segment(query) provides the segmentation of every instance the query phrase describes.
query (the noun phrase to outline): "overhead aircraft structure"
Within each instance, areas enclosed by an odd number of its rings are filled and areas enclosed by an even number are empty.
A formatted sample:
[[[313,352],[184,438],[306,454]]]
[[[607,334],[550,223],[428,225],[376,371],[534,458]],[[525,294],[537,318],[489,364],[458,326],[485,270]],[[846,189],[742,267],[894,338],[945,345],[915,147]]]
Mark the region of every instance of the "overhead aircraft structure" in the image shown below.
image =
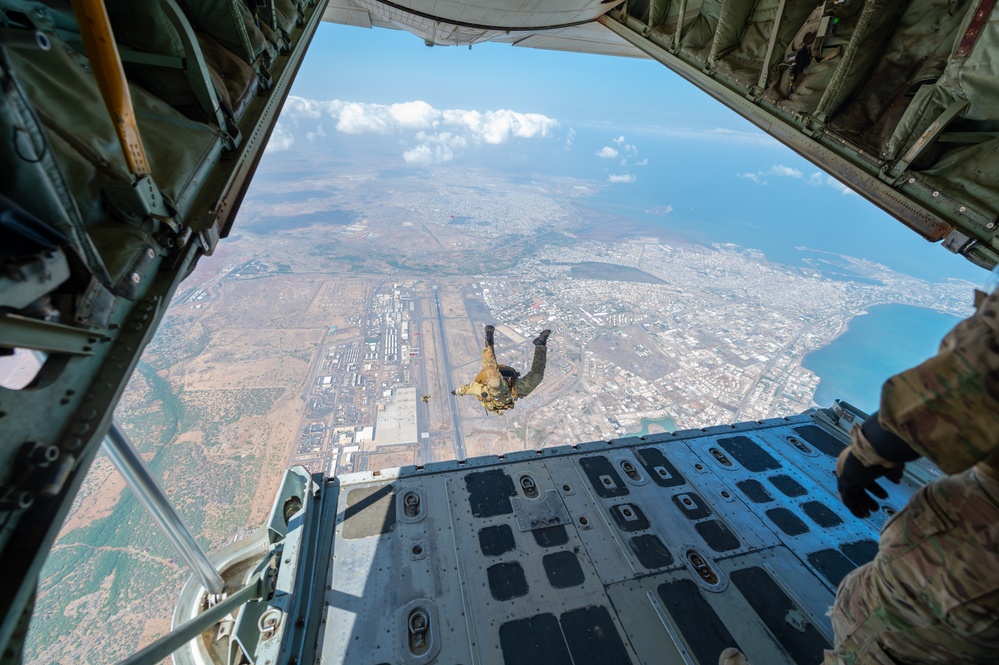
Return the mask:
[[[321,21],[407,30],[434,48],[501,41],[516,46],[654,59],[871,201],[914,231],[986,269],[999,262],[999,19],[994,0],[468,0],[0,0],[0,354],[33,354],[41,368],[25,386],[0,388],[0,660],[17,659],[32,611],[39,573],[98,449],[104,446],[197,574],[178,600],[173,633],[139,657],[153,660],[175,653],[176,662],[513,663],[714,662],[720,645],[741,645],[761,663],[808,662],[832,636],[825,611],[843,574],[872,556],[878,528],[932,472],[916,465],[870,520],[852,520],[835,501],[830,465],[860,412],[843,403],[788,419],[561,447],[329,479],[294,469],[286,475],[267,525],[258,535],[205,559],[112,417],[113,410],[180,282],[228,235],[293,80]]]

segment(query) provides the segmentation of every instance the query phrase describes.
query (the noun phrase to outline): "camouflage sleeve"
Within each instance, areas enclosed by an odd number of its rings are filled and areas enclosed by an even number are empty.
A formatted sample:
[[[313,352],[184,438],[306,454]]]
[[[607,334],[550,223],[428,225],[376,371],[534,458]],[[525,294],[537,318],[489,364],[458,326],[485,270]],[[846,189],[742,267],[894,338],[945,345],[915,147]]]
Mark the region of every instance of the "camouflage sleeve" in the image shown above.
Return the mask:
[[[455,391],[455,395],[465,395],[469,394],[478,395],[481,391],[479,388],[479,384],[473,382],[457,388]]]
[[[873,466],[878,465],[890,468],[901,466],[901,464],[887,459],[881,456],[865,434],[860,424],[855,424],[851,430],[851,451],[857,458],[860,462],[866,466]]]
[[[999,454],[999,289],[983,302],[977,313],[959,324],[945,337],[937,355],[918,366],[890,378],[882,387],[880,421],[883,426],[903,439],[919,452],[933,460],[945,473],[957,473],[992,455]]]

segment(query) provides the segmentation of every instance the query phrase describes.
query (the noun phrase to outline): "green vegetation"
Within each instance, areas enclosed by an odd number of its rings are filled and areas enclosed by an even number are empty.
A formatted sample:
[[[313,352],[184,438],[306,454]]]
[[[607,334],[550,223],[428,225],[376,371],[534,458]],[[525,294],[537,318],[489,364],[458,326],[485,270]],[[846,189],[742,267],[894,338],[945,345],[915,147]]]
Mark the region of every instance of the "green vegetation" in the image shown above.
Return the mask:
[[[173,440],[185,415],[183,402],[178,398],[167,381],[155,373],[154,369],[144,361],[140,361],[137,367],[137,372],[141,378],[145,380],[150,393],[150,401],[158,401],[160,405],[161,422],[158,428],[154,422],[147,422],[141,439],[148,448],[154,450],[159,449]],[[157,431],[161,434],[157,437],[152,435]]]
[[[337,260],[346,262],[350,264],[350,269],[360,271],[364,268],[368,261],[368,259],[364,257],[353,255],[345,255],[336,257]]]
[[[181,321],[174,317],[166,316],[163,321],[156,335],[147,347],[143,359],[154,372],[169,368],[171,366],[201,355],[212,340],[212,331],[202,323]]]
[[[75,641],[90,638],[100,641],[103,660],[118,661],[133,650],[143,627],[140,622],[125,622],[110,635],[106,625],[92,622],[94,616],[109,616],[144,605],[151,608],[148,617],[167,614],[154,608],[169,608],[190,573],[127,487],[108,515],[62,536],[44,566],[36,611],[46,630],[31,635],[28,657],[29,662],[70,634]],[[124,425],[142,451],[156,453],[149,465],[189,527],[208,551],[220,547],[245,528],[263,459],[255,455],[213,454],[224,443],[235,443],[234,426],[241,418],[266,415],[284,392],[281,388],[203,391],[176,394],[170,384],[154,372],[158,363],[141,361],[133,390],[148,389],[146,398],[138,401],[145,407],[158,402],[159,409],[148,411],[124,408],[119,412]],[[204,431],[204,444],[176,441],[179,432]],[[239,434],[249,438],[266,435],[265,430]]]
[[[342,244],[338,241],[334,240],[335,241],[317,242],[312,246],[312,255],[325,259],[334,256]]]
[[[585,262],[572,264],[571,273],[576,278],[622,282],[630,282],[656,284],[665,284],[663,280],[639,269],[631,267],[608,263],[594,262]]]
[[[577,241],[562,233],[555,231],[548,231],[534,237],[534,245],[538,247],[544,246],[565,247],[575,244]]]
[[[190,429],[204,432],[205,446],[213,446],[223,443],[223,436],[228,426],[234,425],[240,418],[265,415],[273,406],[276,400],[284,392],[284,388],[258,388],[256,389],[221,390],[210,390],[181,393],[179,397],[183,404],[184,418]]]

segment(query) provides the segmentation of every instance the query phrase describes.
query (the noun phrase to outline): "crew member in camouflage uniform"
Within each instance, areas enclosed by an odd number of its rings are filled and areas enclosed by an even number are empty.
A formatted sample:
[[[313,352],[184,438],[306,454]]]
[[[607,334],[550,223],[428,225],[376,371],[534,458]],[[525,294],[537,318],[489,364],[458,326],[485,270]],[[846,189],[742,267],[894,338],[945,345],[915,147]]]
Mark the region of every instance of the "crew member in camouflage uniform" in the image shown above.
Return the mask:
[[[999,660],[999,292],[998,288],[988,298],[976,291],[978,311],[946,335],[936,356],[887,380],[882,389],[880,410],[851,432],[851,445],[842,452],[836,464],[840,498],[855,516],[863,518],[880,507],[871,495],[884,499],[888,496],[875,481],[882,477],[898,483],[905,463],[926,455],[947,475],[921,488],[882,530],[876,559],[844,577],[830,614],[835,634],[834,649],[825,652],[824,665],[884,665],[938,663],[996,664]],[[720,665],[743,665],[748,661],[734,648],[721,652]]]
[[[488,324],[485,328],[485,347],[482,353],[482,369],[472,382],[451,392],[455,395],[473,395],[477,397],[489,413],[498,415],[514,407],[514,401],[527,396],[540,384],[543,378],[547,355],[546,343],[551,331],[544,329],[534,341],[535,349],[531,370],[522,377],[511,367],[497,364],[494,349],[494,326]]]
[[[879,508],[869,493],[885,499],[884,491],[873,482],[881,476],[898,483],[905,463],[925,455],[948,475],[921,488],[882,530],[878,554],[872,562],[852,572],[841,582],[831,616],[835,633],[835,650],[826,652],[825,664],[898,663],[999,663],[999,292],[997,288],[989,297],[977,292],[978,311],[947,334],[937,355],[922,364],[888,379],[882,390],[880,411],[852,431],[852,443],[840,456],[837,466],[840,494],[846,506],[860,518]]]

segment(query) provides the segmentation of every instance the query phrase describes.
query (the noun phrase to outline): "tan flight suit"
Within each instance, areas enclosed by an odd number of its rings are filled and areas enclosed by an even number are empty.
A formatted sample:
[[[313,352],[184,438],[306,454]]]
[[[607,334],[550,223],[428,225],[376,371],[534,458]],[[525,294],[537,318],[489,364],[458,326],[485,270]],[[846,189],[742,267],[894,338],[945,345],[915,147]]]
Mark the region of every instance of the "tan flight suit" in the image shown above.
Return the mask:
[[[825,652],[825,664],[999,663],[999,293],[998,289],[982,303],[975,315],[957,325],[944,339],[937,356],[886,381],[881,396],[880,423],[950,475],[923,486],[883,528],[877,558],[849,574],[840,585],[831,616],[835,634],[835,650]],[[854,428],[851,448],[862,463],[891,465],[876,453],[858,426]]]
[[[455,395],[475,395],[490,413],[498,415],[514,407],[514,400],[525,397],[536,389],[543,379],[547,355],[547,345],[536,345],[531,369],[525,376],[519,377],[517,371],[505,365],[497,365],[493,345],[487,345],[482,352],[482,370],[478,373],[473,382],[457,388]]]

